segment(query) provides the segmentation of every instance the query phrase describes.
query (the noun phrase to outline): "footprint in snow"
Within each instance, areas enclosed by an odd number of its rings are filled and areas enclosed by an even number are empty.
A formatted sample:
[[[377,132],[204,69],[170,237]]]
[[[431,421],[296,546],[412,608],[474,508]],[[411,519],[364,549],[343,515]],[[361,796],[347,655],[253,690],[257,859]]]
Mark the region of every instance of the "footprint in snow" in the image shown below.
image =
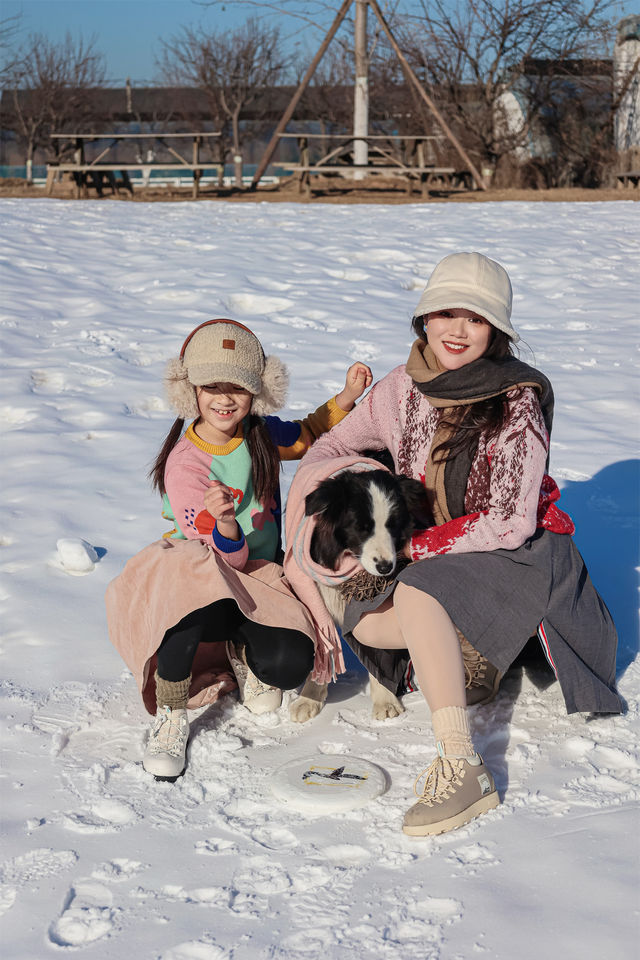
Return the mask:
[[[322,856],[335,865],[342,867],[355,867],[360,866],[370,860],[372,855],[371,851],[361,846],[349,844],[335,844],[322,849]]]
[[[231,315],[238,314],[256,314],[263,315],[275,313],[281,310],[285,310],[294,305],[294,301],[284,297],[279,297],[267,296],[260,294],[238,293],[227,296],[227,305],[232,311]]]
[[[56,851],[50,848],[39,848],[22,855],[14,857],[0,865],[0,915],[4,914],[14,903],[21,887],[40,884],[42,880],[60,873],[72,866],[78,860],[78,855],[72,850]]]
[[[233,841],[224,839],[210,838],[211,839],[201,840],[196,842],[194,848],[197,854],[206,855],[237,855],[239,852],[239,846]]]
[[[250,835],[253,840],[266,848],[274,850],[283,850],[290,849],[298,845],[298,839],[291,831],[285,828],[277,827],[265,826],[254,829]]]
[[[225,960],[231,956],[231,952],[213,941],[203,937],[202,939],[189,941],[177,945],[170,948],[159,956],[159,960]]]
[[[370,277],[370,274],[364,270],[347,268],[343,269],[334,269],[324,268],[324,273],[336,279],[354,282],[362,282],[366,280]]]
[[[88,728],[76,730],[67,734],[66,753],[76,759],[114,761],[122,760],[129,761],[137,761],[141,759],[143,750],[142,739],[138,724],[130,725],[111,720],[98,720]]]
[[[115,858],[111,861],[107,861],[97,865],[92,872],[92,878],[106,882],[120,882],[127,881],[132,877],[143,871],[147,866],[139,861],[131,860],[124,858]]]
[[[7,406],[2,406],[0,409],[0,430],[3,432],[19,429],[37,417],[37,412],[26,408]]]
[[[288,282],[279,281],[269,277],[263,276],[254,276],[251,281],[256,287],[277,292],[284,292],[291,289],[292,284]]]
[[[465,869],[459,874],[451,874],[458,876],[476,876],[480,869],[490,866],[498,865],[500,862],[491,852],[486,845],[479,843],[473,843],[455,849],[446,857],[446,861],[454,866],[459,866]]]
[[[462,903],[452,898],[436,898],[427,896],[419,900],[408,900],[398,908],[392,907],[388,915],[388,921],[383,934],[383,940],[409,945],[413,940],[422,952],[426,945],[444,944],[443,928],[461,919],[462,915]],[[421,958],[426,954],[420,952]],[[404,956],[412,956],[409,952]]]
[[[112,932],[119,911],[112,907],[112,894],[107,888],[100,884],[89,881],[81,881],[71,887],[67,894],[61,916],[51,924],[48,933],[50,942],[56,946],[66,948],[79,948],[103,938]]]
[[[249,894],[268,895],[282,893],[290,889],[292,885],[291,877],[276,863],[265,857],[253,857],[250,870],[240,871],[234,875],[233,883],[235,889],[238,893]]]
[[[67,380],[63,372],[53,369],[35,369],[31,371],[31,376],[32,391],[35,392],[49,394],[53,393],[56,394],[63,392],[67,387]]]
[[[76,833],[89,834],[100,834],[116,832],[138,820],[138,816],[131,806],[122,801],[104,798],[83,811],[63,815],[62,822],[65,828]]]

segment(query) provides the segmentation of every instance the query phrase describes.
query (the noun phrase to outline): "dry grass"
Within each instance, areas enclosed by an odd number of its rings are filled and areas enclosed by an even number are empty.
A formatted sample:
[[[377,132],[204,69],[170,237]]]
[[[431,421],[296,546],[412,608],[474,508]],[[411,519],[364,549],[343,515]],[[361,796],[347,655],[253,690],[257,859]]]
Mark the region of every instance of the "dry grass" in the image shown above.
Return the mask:
[[[199,200],[245,202],[356,203],[376,203],[393,204],[452,201],[473,203],[491,201],[558,202],[640,200],[640,189],[594,189],[572,188],[538,190],[526,189],[491,189],[484,191],[433,187],[424,198],[416,186],[410,195],[404,183],[381,177],[363,180],[355,187],[343,180],[317,178],[312,182],[313,192],[310,198],[299,192],[297,183],[283,180],[279,185],[266,185],[255,191],[227,187],[220,190],[208,185],[201,187]],[[105,201],[124,200],[130,202],[183,201],[192,199],[191,187],[137,187],[132,195],[122,188],[115,195],[107,188],[102,197],[98,197],[95,190],[89,190],[89,198]],[[7,178],[0,180],[0,197],[43,198],[45,194],[42,187],[27,185],[23,180]],[[52,198],[69,199],[75,196],[75,185],[69,180],[55,185]]]

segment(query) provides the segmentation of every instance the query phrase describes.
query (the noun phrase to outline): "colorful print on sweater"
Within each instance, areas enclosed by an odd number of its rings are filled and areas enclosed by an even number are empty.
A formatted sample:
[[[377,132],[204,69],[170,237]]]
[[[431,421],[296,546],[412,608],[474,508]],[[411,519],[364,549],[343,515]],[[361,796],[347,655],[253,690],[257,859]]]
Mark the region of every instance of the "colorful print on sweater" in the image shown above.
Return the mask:
[[[562,534],[573,534],[573,521],[555,505],[560,493],[553,479],[545,474],[548,438],[536,392],[526,387],[520,397],[511,401],[508,421],[498,435],[490,439],[481,436],[471,468],[466,491],[464,516],[416,533],[411,542],[411,559],[416,560],[441,554],[518,548],[540,527]],[[342,456],[352,456],[366,449],[388,449],[393,457],[396,471],[424,482],[426,463],[441,414],[414,385],[403,366],[398,367],[377,383],[344,423],[316,443],[305,461],[311,463]]]
[[[253,486],[253,473],[249,451],[244,438],[244,425],[240,426],[236,435],[227,444],[218,446],[203,441],[197,434],[192,423],[170,453],[165,470],[165,494],[163,498],[163,516],[174,523],[174,529],[164,536],[174,539],[198,539],[212,546],[233,568],[242,569],[249,558],[274,561],[281,549],[281,504],[279,488],[269,504],[262,504],[257,500]],[[341,421],[346,415],[332,398],[302,421],[285,421],[273,416],[265,417],[266,426],[282,460],[299,460],[319,436]],[[233,491],[236,519],[242,533],[240,541],[229,540],[217,531],[214,519],[204,507],[204,495],[213,479],[225,483]]]

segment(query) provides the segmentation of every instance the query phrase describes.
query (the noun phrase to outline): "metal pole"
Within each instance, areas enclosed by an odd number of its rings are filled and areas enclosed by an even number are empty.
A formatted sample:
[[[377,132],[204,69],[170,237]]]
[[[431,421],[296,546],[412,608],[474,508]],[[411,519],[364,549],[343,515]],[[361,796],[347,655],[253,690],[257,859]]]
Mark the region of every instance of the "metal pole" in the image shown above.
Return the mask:
[[[367,14],[368,0],[356,0],[355,25],[355,76],[354,99],[353,132],[354,137],[353,150],[353,159],[356,166],[368,166],[368,143],[366,139],[356,139],[360,137],[367,137],[369,132],[368,123],[369,98],[368,89],[367,27]],[[362,180],[367,174],[362,170],[355,170],[353,175],[355,180]]]
[[[340,9],[322,44],[305,74],[280,121],[263,155],[252,180],[251,189],[255,189],[270,162],[279,142],[279,135],[283,132],[318,65],[344,18],[353,0],[344,0]]]

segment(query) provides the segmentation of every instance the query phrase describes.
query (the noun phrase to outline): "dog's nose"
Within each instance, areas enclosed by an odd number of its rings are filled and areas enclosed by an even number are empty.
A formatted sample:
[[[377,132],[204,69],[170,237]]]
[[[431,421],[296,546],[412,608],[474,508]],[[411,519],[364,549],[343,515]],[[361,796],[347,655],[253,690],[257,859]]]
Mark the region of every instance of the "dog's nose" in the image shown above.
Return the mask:
[[[385,576],[391,572],[394,566],[393,562],[386,560],[375,560],[375,565],[377,570],[380,575]]]

